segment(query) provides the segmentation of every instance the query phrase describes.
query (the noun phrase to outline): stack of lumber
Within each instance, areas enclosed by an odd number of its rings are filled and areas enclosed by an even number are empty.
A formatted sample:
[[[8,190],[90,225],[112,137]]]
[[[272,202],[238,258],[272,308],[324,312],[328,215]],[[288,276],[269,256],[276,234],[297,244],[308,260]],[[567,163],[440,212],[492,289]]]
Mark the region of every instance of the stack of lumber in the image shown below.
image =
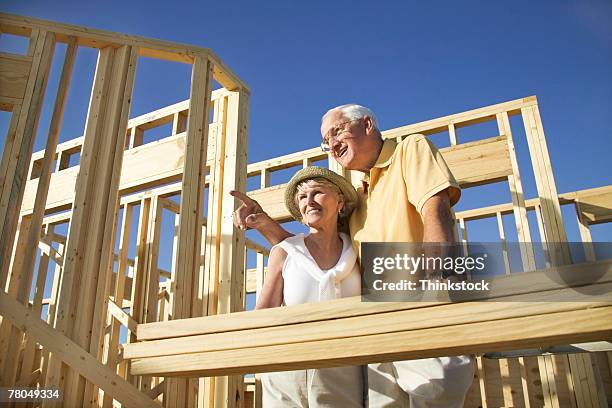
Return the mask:
[[[125,345],[124,358],[132,360],[131,373],[135,375],[179,376],[212,376],[336,366],[464,354],[474,354],[612,339],[612,262],[606,261],[559,267],[505,276],[492,280],[491,289],[479,299],[459,302],[444,300],[412,302],[362,302],[360,297],[340,299],[329,302],[137,325],[137,343]],[[436,299],[445,294],[438,293]]]

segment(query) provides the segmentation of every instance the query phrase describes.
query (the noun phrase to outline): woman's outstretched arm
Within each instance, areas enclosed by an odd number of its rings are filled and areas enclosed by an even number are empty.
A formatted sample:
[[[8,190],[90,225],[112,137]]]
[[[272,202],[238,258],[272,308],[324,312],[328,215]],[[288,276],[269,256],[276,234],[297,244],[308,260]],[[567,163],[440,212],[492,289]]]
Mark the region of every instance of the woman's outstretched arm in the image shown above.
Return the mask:
[[[283,301],[283,280],[282,271],[287,255],[287,254],[281,247],[274,247],[270,253],[265,281],[261,291],[258,297],[255,309],[260,309],[278,307],[282,305]]]

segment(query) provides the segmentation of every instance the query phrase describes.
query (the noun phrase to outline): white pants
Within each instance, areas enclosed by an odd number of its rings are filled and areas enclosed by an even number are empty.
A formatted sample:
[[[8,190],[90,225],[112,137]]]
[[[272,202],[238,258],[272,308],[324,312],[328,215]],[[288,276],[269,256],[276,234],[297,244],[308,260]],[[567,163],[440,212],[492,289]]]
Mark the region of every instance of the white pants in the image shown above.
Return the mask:
[[[360,408],[364,407],[364,383],[362,366],[314,369],[280,372],[261,374],[263,408]]]
[[[404,407],[417,408],[462,408],[465,397],[473,381],[475,369],[474,360],[469,356],[456,356],[373,364],[368,365],[368,408]]]

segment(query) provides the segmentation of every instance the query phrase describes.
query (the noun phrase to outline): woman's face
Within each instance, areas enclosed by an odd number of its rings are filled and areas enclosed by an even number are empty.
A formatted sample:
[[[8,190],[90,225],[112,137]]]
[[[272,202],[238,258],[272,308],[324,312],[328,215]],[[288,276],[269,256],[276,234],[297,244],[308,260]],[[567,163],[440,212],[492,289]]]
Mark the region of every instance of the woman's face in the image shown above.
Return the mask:
[[[299,210],[301,214],[303,223],[310,227],[325,227],[329,228],[337,224],[338,212],[342,209],[343,204],[339,195],[331,188],[313,181],[310,181],[300,187],[297,192]]]

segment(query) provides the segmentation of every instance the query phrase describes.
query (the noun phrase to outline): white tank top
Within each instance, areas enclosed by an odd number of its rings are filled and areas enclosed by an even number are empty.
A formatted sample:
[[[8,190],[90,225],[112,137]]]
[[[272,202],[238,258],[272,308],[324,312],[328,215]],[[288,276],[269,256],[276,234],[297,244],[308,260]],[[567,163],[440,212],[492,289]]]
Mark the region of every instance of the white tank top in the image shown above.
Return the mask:
[[[339,233],[343,243],[342,253],[338,262],[333,268],[323,270],[319,267],[307,248],[304,241],[304,234],[299,234],[288,238],[278,244],[288,254],[282,270],[282,274],[284,282],[283,291],[285,305],[289,306],[335,299],[344,297],[357,296],[361,294],[361,277],[356,255],[349,236],[343,233]]]

